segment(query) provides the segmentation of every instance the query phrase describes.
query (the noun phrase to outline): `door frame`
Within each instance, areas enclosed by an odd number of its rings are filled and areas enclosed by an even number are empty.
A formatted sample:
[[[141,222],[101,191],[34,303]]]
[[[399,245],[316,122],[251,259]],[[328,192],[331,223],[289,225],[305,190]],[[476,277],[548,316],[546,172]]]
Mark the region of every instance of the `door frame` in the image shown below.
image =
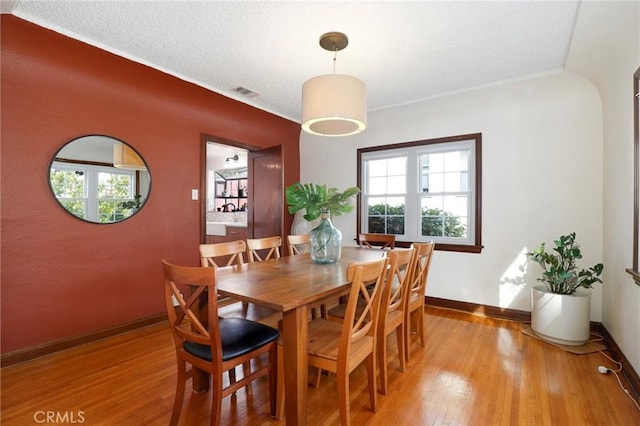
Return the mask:
[[[202,133],[201,136],[201,151],[200,155],[201,159],[200,170],[200,194],[199,198],[200,206],[200,240],[201,244],[206,243],[206,232],[207,196],[207,146],[208,142],[226,145],[250,151],[248,152],[261,150],[263,148],[255,146],[213,135]],[[247,229],[251,231],[253,225],[248,215],[247,220]]]

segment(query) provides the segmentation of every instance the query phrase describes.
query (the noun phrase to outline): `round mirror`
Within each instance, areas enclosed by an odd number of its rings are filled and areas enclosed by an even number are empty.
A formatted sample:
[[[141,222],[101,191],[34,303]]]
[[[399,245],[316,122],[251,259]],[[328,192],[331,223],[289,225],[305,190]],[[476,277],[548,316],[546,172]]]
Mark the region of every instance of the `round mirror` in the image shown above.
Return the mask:
[[[127,219],[140,211],[147,200],[150,192],[151,180],[148,168],[143,158],[128,144],[116,138],[102,135],[87,135],[70,141],[57,152],[51,163],[49,171],[49,181],[51,189],[58,203],[68,212],[78,218],[89,222],[102,224],[118,222]]]

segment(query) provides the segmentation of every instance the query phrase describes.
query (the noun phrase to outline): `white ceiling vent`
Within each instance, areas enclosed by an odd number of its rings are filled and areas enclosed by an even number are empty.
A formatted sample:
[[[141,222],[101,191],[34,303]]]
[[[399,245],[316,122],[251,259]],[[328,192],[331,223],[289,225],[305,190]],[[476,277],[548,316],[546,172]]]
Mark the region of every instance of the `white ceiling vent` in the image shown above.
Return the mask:
[[[248,98],[253,98],[259,96],[259,94],[251,90],[241,86],[237,86],[239,87],[232,88],[231,90]]]

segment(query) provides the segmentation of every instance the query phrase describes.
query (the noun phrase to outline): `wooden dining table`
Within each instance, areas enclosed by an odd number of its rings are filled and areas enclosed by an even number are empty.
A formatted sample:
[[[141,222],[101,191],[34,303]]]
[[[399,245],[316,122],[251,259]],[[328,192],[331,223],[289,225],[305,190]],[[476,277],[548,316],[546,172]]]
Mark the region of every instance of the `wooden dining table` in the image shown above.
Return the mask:
[[[221,295],[273,309],[282,312],[282,340],[283,344],[286,420],[287,425],[307,425],[308,365],[308,334],[309,308],[326,299],[337,298],[348,293],[350,287],[346,275],[347,266],[353,262],[374,260],[386,255],[383,250],[357,247],[343,247],[340,261],[332,264],[317,264],[312,261],[309,254],[290,256],[253,263],[248,263],[229,269],[220,269],[217,273],[217,289]]]

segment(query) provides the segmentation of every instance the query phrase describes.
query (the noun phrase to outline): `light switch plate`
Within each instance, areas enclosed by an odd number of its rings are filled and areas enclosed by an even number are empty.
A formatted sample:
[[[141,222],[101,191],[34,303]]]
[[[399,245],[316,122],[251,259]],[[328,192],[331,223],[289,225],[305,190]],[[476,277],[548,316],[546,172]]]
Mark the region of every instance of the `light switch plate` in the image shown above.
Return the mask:
[[[191,194],[192,200],[198,200],[198,189],[192,189],[192,193]]]

